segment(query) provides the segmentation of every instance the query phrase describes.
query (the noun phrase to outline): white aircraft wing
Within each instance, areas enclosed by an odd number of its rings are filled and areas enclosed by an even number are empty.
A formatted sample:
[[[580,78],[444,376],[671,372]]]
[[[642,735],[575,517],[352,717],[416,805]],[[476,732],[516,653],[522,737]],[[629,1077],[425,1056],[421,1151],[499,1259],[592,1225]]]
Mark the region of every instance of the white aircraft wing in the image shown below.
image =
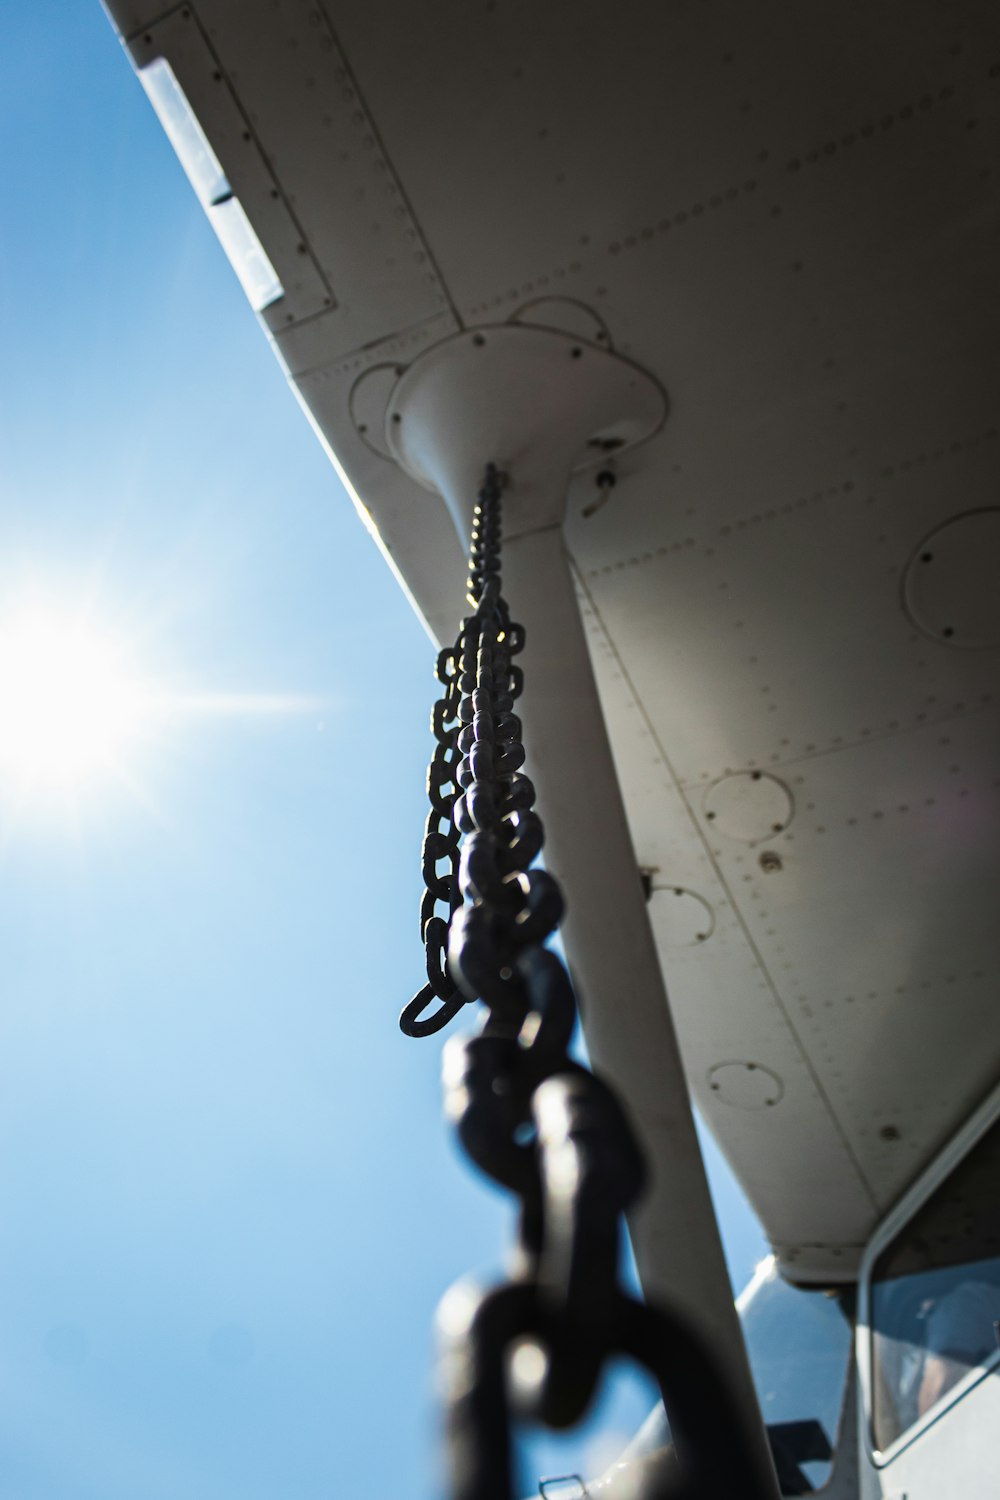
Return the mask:
[[[670,419],[652,441],[615,459],[613,432],[593,452],[617,482],[599,489],[592,471],[573,480],[566,535],[690,1085],[791,1276],[850,1279],[873,1225],[998,1078],[997,1006],[998,663],[1000,659],[1000,501],[998,495],[1000,9],[988,3],[741,3],[737,0],[555,4],[282,0],[274,4],[113,0],[110,10],[181,151],[297,391],[432,634],[451,638],[463,590],[463,553],[444,506],[391,461],[384,431],[386,400],[402,369],[453,332],[520,320],[568,330],[586,344],[615,348],[654,374],[670,395]]]

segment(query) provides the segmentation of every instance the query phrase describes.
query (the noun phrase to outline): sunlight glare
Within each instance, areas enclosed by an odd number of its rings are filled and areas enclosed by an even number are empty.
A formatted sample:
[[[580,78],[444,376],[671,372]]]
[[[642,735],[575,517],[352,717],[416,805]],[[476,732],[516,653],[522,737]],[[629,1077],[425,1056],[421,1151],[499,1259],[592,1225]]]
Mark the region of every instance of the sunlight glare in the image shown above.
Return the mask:
[[[116,767],[129,744],[146,729],[151,707],[150,690],[134,673],[124,644],[93,629],[84,619],[63,618],[49,610],[24,610],[0,623],[0,773],[25,787],[75,787],[99,773]]]

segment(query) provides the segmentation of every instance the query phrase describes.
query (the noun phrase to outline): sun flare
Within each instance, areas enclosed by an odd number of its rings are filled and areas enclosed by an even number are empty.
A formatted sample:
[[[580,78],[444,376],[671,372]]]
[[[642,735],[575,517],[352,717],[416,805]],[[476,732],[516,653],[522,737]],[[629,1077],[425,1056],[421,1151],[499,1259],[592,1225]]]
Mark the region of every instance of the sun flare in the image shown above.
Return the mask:
[[[12,603],[6,613],[0,612],[0,825],[7,812],[43,802],[71,811],[75,819],[99,787],[115,787],[146,807],[159,809],[158,782],[184,734],[205,734],[210,724],[246,725],[253,720],[287,721],[290,716],[314,716],[324,711],[324,700],[308,695],[254,691],[210,690],[177,673],[176,663],[167,668],[168,679],[154,678],[138,657],[137,644],[152,637],[149,629],[112,630],[98,620],[92,609],[62,610],[43,596],[31,596],[30,602]]]
[[[0,622],[0,774],[24,787],[73,788],[101,773],[118,768],[130,744],[146,731],[153,708],[153,694],[135,671],[124,643],[100,632],[85,620],[65,617],[47,610],[23,610]]]

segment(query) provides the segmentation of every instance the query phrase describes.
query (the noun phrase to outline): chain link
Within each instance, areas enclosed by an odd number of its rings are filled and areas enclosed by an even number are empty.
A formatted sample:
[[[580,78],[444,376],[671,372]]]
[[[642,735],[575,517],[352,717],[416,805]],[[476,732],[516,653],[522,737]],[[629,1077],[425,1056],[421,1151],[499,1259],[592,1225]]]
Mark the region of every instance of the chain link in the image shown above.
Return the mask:
[[[444,1028],[468,999],[453,979],[448,960],[448,935],[452,920],[462,903],[460,871],[459,766],[464,756],[458,742],[463,725],[462,708],[473,688],[476,654],[485,616],[494,611],[500,623],[501,646],[507,666],[510,706],[521,690],[521,672],[510,665],[510,658],[523,647],[523,631],[510,625],[505,605],[499,596],[500,498],[503,479],[493,464],[488,468],[472,533],[467,585],[468,601],[476,613],[462,622],[455,644],[440,651],[435,673],[444,690],[431,711],[431,729],[436,744],[428,770],[427,789],[430,804],[422,850],[422,876],[426,890],[420,904],[420,935],[424,945],[427,982],[402,1011],[399,1027],[409,1036],[428,1036]],[[527,796],[531,785],[523,778],[519,796]],[[436,998],[439,1007],[427,1013]]]
[[[485,1002],[485,1019],[477,1036],[449,1040],[444,1053],[445,1109],[468,1155],[480,1169],[521,1201],[512,1279],[485,1294],[459,1284],[441,1305],[452,1500],[511,1500],[510,1428],[513,1413],[560,1429],[577,1423],[588,1409],[609,1357],[625,1353],[654,1374],[663,1392],[674,1438],[670,1458],[644,1474],[642,1499],[759,1500],[771,1494],[723,1378],[681,1317],[631,1299],[618,1284],[622,1217],[641,1192],[645,1172],[641,1152],[623,1107],[607,1084],[569,1056],[577,1006],[565,965],[545,944],[562,919],[563,897],[554,877],[533,865],[545,841],[532,784],[524,771],[521,721],[512,709],[524,682],[514,659],[524,646],[524,631],[512,622],[500,591],[502,475],[490,464],[474,514],[468,586],[474,613],[463,622],[455,645],[439,654],[437,674],[444,690],[431,715],[436,745],[427,780],[431,808],[424,841],[421,931],[426,947],[428,982],[404,1010],[400,1024],[409,1036],[439,1031],[466,1002]],[[530,1350],[508,1379],[508,1356],[521,1343]],[[436,997],[438,1010],[422,1014]]]

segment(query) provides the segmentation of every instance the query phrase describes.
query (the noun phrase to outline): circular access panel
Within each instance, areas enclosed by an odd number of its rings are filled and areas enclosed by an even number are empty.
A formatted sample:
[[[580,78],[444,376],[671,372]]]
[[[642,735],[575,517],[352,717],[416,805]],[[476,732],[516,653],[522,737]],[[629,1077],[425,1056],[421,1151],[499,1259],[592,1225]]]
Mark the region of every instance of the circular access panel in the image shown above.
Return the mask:
[[[928,535],[917,549],[906,568],[903,579],[903,595],[906,612],[923,633],[944,644],[960,647],[984,647],[1000,645],[1000,507],[969,512],[955,517]]]
[[[704,817],[721,833],[730,838],[750,843],[755,843],[783,831],[793,819],[794,807],[792,795],[785,783],[768,773],[752,771],[731,774],[722,778],[707,789],[704,800]]]
[[[356,380],[349,395],[349,410],[355,429],[367,446],[384,458],[392,459],[385,433],[386,413],[392,392],[402,372],[402,367],[394,364],[383,364],[369,367]]]
[[[710,937],[715,925],[714,913],[708,902],[696,893],[681,887],[655,886],[652,893],[650,915],[656,936],[667,946],[673,948],[692,946],[703,943]]]
[[[760,1064],[748,1061],[737,1061],[719,1064],[709,1070],[707,1077],[709,1088],[727,1105],[745,1110],[756,1110],[776,1105],[784,1095],[783,1083],[777,1074]]]
[[[604,321],[596,312],[584,303],[572,298],[547,297],[537,299],[525,304],[509,317],[508,321],[553,329],[567,333],[572,336],[611,347],[611,341]]]

